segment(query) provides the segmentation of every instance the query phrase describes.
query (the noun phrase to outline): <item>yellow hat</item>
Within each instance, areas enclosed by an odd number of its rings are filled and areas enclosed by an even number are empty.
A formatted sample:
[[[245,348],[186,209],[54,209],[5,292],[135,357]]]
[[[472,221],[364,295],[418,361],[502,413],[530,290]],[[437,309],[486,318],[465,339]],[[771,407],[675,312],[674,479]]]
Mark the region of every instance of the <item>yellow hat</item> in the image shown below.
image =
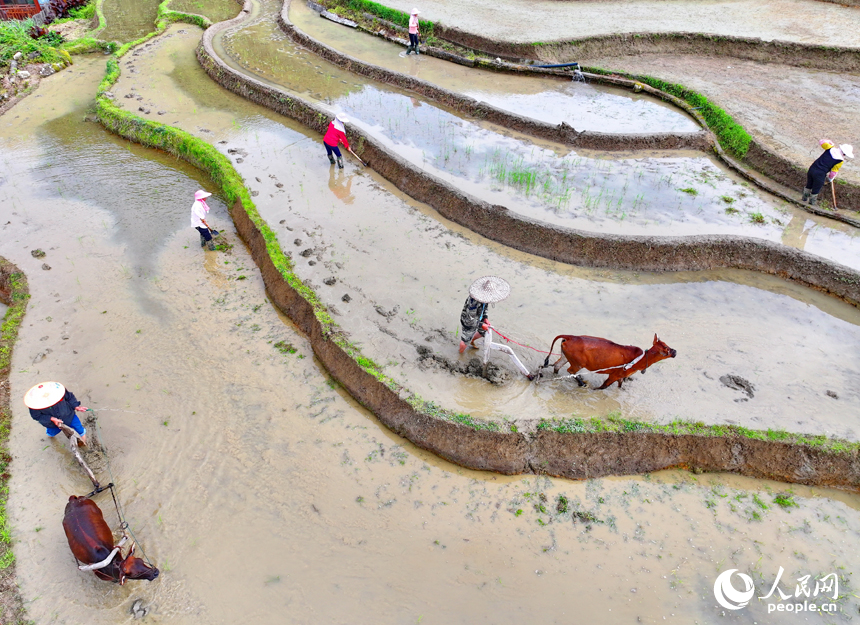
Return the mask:
[[[57,382],[49,381],[44,382],[32,387],[25,395],[24,402],[27,407],[36,410],[44,409],[52,406],[59,402],[64,397],[66,390],[64,386]]]

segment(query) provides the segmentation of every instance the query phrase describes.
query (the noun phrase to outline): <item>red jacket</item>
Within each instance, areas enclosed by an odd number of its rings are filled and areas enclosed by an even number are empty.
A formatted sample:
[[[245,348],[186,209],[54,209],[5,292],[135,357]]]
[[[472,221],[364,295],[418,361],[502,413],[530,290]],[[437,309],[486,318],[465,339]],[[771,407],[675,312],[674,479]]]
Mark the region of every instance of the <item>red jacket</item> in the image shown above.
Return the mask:
[[[338,142],[342,142],[348,151],[350,147],[345,133],[340,131],[335,128],[333,122],[330,122],[328,129],[324,137],[324,143],[332,147],[337,147]]]

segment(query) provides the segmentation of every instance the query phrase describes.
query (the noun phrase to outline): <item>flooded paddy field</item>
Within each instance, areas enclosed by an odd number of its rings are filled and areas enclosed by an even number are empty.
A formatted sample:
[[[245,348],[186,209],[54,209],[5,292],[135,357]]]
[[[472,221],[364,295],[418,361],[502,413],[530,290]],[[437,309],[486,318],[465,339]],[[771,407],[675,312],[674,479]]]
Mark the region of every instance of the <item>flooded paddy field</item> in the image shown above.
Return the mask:
[[[231,19],[235,17],[240,11],[242,7],[236,0],[171,0],[169,7],[171,10],[195,14],[203,15],[208,18],[214,23]]]
[[[117,41],[122,42],[133,41],[154,30],[158,6],[161,0],[135,0],[131,2],[124,0],[104,0],[103,9],[106,22],[106,28],[96,35],[101,39],[107,41]]]
[[[76,569],[59,524],[67,496],[88,492],[90,485],[58,441],[47,440],[21,403],[13,400],[11,514],[19,579],[30,617],[37,623],[126,623],[135,600],[143,601],[149,623],[364,623],[679,622],[769,623],[767,599],[734,614],[715,604],[713,586],[718,573],[733,567],[751,576],[757,596],[766,596],[782,567],[779,587],[791,595],[804,577],[837,576],[839,620],[857,614],[854,585],[860,502],[857,495],[720,475],[661,474],[577,482],[533,476],[508,477],[464,470],[434,457],[392,434],[346,395],[315,361],[307,341],[268,304],[259,273],[233,230],[223,202],[209,197],[212,221],[235,246],[228,252],[204,253],[187,221],[192,192],[212,186],[200,173],[170,156],[124,142],[84,119],[105,63],[101,55],[45,80],[26,106],[0,118],[0,151],[6,182],[0,186],[0,203],[12,209],[0,227],[0,252],[28,274],[32,296],[15,351],[11,380],[13,399],[44,378],[60,379],[96,412],[126,515],[147,554],[163,571],[157,581],[110,585]],[[523,327],[526,340],[545,340],[550,321],[592,326],[640,343],[656,331],[680,352],[623,390],[644,396],[646,409],[664,391],[695,413],[710,404],[781,406],[768,420],[793,430],[803,412],[815,431],[848,432],[856,409],[857,310],[788,283],[742,272],[666,276],[580,270],[509,252],[438,219],[430,209],[400,196],[370,171],[329,169],[318,137],[210,83],[192,57],[199,30],[175,26],[137,58],[139,74],[123,78],[115,92],[122,103],[135,86],[152,115],[199,135],[228,153],[257,195],[254,200],[325,300],[343,312],[337,319],[375,357],[391,349],[391,372],[436,399],[463,382],[457,402],[474,402],[476,414],[495,401],[486,382],[425,371],[398,354],[415,351],[371,322],[416,340],[438,325],[450,339],[470,279],[496,271],[512,279],[514,295],[491,311],[497,326]],[[684,372],[705,334],[707,369],[760,372],[754,398],[721,386],[674,388],[694,379]],[[574,411],[571,388],[554,394],[561,415]],[[812,615],[781,613],[780,623],[814,622]],[[98,500],[112,527],[118,526],[109,496]],[[804,407],[797,410],[780,394],[789,390]],[[825,354],[845,354],[843,363],[826,363]],[[43,260],[29,255],[36,246],[48,252]],[[383,346],[365,327],[393,341]],[[500,390],[527,388],[514,379]]]
[[[817,254],[853,267],[860,267],[860,257],[855,228],[813,216],[764,193],[731,173],[714,159],[695,152],[599,154],[538,141],[489,124],[463,118],[435,104],[379,84],[360,82],[356,77],[293,45],[277,27],[272,18],[280,3],[266,0],[256,5],[253,17],[238,27],[216,35],[213,44],[235,68],[306,97],[314,98],[348,114],[352,121],[411,162],[481,199],[548,223],[598,232],[624,234],[736,234],[781,242],[789,246],[814,245]]]
[[[761,63],[730,57],[710,57],[698,55],[645,55],[586,59],[586,64],[633,73],[646,73],[668,81],[681,83],[705,95],[726,110],[764,145],[795,162],[807,166],[820,155],[819,140],[827,137],[839,143],[860,144],[860,75],[845,71],[825,71],[773,63]],[[840,172],[840,178],[856,183],[860,182],[860,173],[856,166],[845,166]]]
[[[319,137],[289,120],[260,123],[237,135],[239,111],[258,109],[247,103],[233,109],[235,97],[223,104],[219,88],[208,81],[193,56],[197,33],[190,28],[171,28],[171,36],[143,50],[133,62],[144,70],[132,80],[123,77],[114,89],[120,103],[133,93],[154,110],[167,101],[174,103],[167,120],[212,142],[232,158],[255,196],[259,212],[277,232],[282,246],[293,257],[299,275],[313,285],[353,341],[392,375],[412,390],[451,409],[499,421],[621,413],[628,417],[665,422],[680,418],[858,437],[860,400],[853,383],[860,366],[846,345],[860,344],[860,316],[856,308],[774,277],[738,271],[656,274],[581,269],[522,254],[483,239],[439,217],[433,210],[404,196],[372,171],[358,169],[348,155],[345,171],[329,167]],[[647,347],[656,333],[683,356],[660,363],[626,388],[597,392],[578,388],[571,379],[532,385],[513,371],[504,356],[492,358],[502,369],[500,386],[448,371],[467,364],[477,353],[457,354],[458,317],[470,282],[487,273],[502,275],[514,286],[511,297],[491,310],[490,318],[500,331],[518,342],[545,351],[556,334],[588,334]],[[543,362],[545,354],[513,346],[532,371]],[[737,375],[753,385],[753,398],[719,379]],[[844,352],[848,358],[832,363],[827,355]],[[441,358],[427,360],[425,348]]]
[[[36,623],[126,623],[136,600],[150,610],[144,622],[170,624],[429,622],[569,622],[572,617],[593,622],[711,622],[723,614],[710,593],[717,574],[730,567],[752,575],[758,595],[765,596],[782,566],[781,589],[791,592],[802,576],[839,575],[839,608],[850,614],[860,517],[857,495],[726,476],[665,472],[644,477],[573,482],[532,476],[508,477],[464,470],[439,460],[393,435],[356,404],[316,364],[307,342],[268,304],[259,274],[233,231],[223,203],[211,197],[212,219],[235,245],[229,253],[204,253],[186,221],[192,190],[209,185],[191,168],[158,152],[123,143],[84,119],[89,94],[102,76],[99,58],[46,80],[26,113],[0,118],[0,144],[12,183],[0,187],[3,203],[14,207],[3,229],[2,252],[28,274],[32,297],[16,348],[11,381],[13,398],[44,377],[63,380],[96,414],[124,511],[146,554],[162,571],[157,581],[110,585],[76,569],[60,525],[66,498],[89,491],[89,484],[59,442],[47,440],[19,402],[13,402],[11,513],[20,585],[31,617]],[[230,141],[272,131],[268,113],[202,81],[184,81],[214,139]],[[64,185],[85,140],[92,190]],[[766,603],[754,602],[735,622],[766,622]],[[109,496],[97,499],[112,526],[118,525]],[[43,260],[29,255],[35,242],[48,253]],[[214,107],[230,122],[216,130]],[[805,622],[801,615],[785,614],[785,623]],[[64,229],[56,229],[56,214],[63,214]],[[139,181],[157,175],[149,190]],[[70,96],[57,107],[58,93]]]
[[[429,56],[401,56],[404,47],[323,19],[304,2],[296,0],[290,3],[289,18],[297,27],[311,36],[343,53],[384,68],[416,77],[443,88],[470,96],[511,112],[554,124],[565,122],[576,129],[612,133],[694,132],[700,129],[698,124],[683,112],[657,99],[617,88],[593,85],[555,77],[518,76],[465,67]]]

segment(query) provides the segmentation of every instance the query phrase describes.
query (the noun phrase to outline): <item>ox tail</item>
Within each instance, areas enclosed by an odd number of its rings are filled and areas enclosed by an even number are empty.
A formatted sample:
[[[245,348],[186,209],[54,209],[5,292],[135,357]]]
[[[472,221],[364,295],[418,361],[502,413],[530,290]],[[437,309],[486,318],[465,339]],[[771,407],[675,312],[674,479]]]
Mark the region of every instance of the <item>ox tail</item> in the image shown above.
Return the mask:
[[[549,366],[550,357],[554,348],[555,342],[560,338],[564,340],[569,336],[567,335],[558,335],[553,341],[550,347],[549,353],[546,358],[544,362],[543,367]]]

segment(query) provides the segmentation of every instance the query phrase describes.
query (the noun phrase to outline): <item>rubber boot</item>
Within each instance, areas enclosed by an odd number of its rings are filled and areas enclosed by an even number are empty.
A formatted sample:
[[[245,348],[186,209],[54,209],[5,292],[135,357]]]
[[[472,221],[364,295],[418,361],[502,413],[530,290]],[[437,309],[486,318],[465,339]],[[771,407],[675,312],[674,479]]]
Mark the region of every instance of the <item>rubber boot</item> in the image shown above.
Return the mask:
[[[340,169],[343,169],[344,167],[342,157],[338,156],[337,159],[337,164]]]
[[[809,200],[811,193],[811,189],[809,188],[804,188],[803,191],[802,200],[800,201],[805,202]]]
[[[213,240],[211,240],[207,242],[207,249],[210,251],[215,251],[215,244]]]
[[[809,198],[809,205],[812,206],[817,206],[818,204],[819,194],[811,194]]]
[[[420,55],[420,51],[418,45],[417,45],[415,46],[414,47],[414,51],[416,55]]]
[[[408,45],[406,49],[406,54],[407,56],[413,51],[413,47],[412,45]]]
[[[333,155],[329,153],[327,155],[330,162],[330,164],[334,165],[335,163],[335,159]]]
[[[202,234],[200,234],[200,243],[201,247],[204,247],[206,244],[206,240]]]

